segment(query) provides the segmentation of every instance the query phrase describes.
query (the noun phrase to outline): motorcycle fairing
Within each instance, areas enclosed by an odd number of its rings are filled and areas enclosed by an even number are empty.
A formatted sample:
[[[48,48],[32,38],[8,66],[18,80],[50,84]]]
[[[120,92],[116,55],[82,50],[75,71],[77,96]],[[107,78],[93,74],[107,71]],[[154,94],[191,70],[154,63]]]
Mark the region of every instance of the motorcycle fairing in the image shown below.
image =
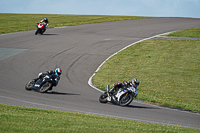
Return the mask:
[[[124,89],[119,88],[119,90],[116,96],[119,102],[121,96],[126,93],[127,93],[127,90],[122,90]]]

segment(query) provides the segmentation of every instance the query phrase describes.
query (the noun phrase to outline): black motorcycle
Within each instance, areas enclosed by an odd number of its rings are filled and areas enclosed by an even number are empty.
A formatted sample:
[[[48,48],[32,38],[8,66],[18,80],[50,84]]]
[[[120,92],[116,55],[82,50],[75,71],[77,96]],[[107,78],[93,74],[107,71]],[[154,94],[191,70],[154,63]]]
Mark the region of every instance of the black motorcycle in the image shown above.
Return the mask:
[[[55,75],[47,75],[41,78],[36,81],[30,80],[32,81],[30,81],[25,85],[25,89],[29,91],[33,90],[38,91],[41,93],[44,93],[50,90],[52,90],[53,86],[56,86],[58,83],[58,79],[53,76],[57,76]]]
[[[134,88],[132,84],[127,88],[126,89],[118,88],[120,89],[116,92],[111,91],[113,90],[109,90],[109,85],[106,86],[106,92],[104,92],[104,93],[100,95],[99,100],[101,103],[105,103],[109,102],[122,106],[128,106],[137,95],[137,89]]]

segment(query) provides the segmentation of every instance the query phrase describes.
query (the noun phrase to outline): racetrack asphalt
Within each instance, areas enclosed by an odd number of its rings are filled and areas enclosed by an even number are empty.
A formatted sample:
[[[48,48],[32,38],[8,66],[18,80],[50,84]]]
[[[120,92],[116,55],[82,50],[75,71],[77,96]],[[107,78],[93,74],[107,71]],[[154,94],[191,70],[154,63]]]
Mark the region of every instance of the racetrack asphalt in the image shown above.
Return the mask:
[[[0,51],[6,48],[7,52],[3,54],[0,54],[0,74],[1,72],[0,81],[0,103],[12,105],[40,108],[73,112],[88,113],[99,115],[135,120],[139,121],[156,123],[177,125],[185,127],[196,128],[200,129],[200,114],[184,111],[151,105],[143,103],[134,100],[128,107],[122,107],[110,104],[101,104],[98,100],[101,93],[88,85],[88,81],[100,64],[111,55],[129,45],[140,40],[164,33],[174,31],[195,27],[200,27],[200,19],[188,18],[154,18],[152,19],[146,19],[132,20],[112,22],[74,26],[47,29],[44,35],[34,35],[34,31],[29,31],[0,35]],[[37,76],[39,72],[44,72],[48,70],[54,69],[59,66],[63,71],[59,85],[53,88],[52,92],[44,93],[44,94],[33,91],[26,91],[24,87],[27,82]],[[19,52],[11,55],[12,51],[12,50]],[[7,49],[12,49],[11,51]]]

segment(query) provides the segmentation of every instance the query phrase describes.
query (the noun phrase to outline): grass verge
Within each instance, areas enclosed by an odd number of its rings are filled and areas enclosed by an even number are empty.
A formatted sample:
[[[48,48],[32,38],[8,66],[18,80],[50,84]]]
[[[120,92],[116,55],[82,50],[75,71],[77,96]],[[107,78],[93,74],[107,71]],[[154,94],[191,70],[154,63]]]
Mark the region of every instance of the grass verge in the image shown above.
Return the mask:
[[[87,114],[75,113],[66,112],[58,111],[45,110],[32,108],[12,106],[8,105],[0,104],[0,132],[5,133],[10,133],[14,132],[27,133],[33,132],[37,133],[57,132],[62,133],[72,133],[76,132],[87,133],[107,132],[111,133],[113,132],[115,133],[120,132],[126,133],[135,132],[140,133],[171,132],[175,133],[177,132],[198,133],[199,131],[198,129],[186,128],[178,126],[169,125],[165,125],[149,123],[144,123],[130,120],[105,117]]]
[[[114,21],[131,20],[136,19],[153,18],[153,17],[125,16],[115,16],[95,15],[70,15],[44,14],[10,14],[0,13],[0,34],[10,33],[15,32],[31,30],[36,30],[36,23],[43,19],[45,17],[47,17],[49,21],[49,25],[48,28],[58,27],[69,26],[79,25],[95,23],[110,22]]]
[[[176,37],[189,37],[196,38],[200,38],[200,27],[196,27],[198,28],[192,28],[179,31],[174,32],[167,35],[167,36]]]
[[[148,101],[162,105],[167,106],[189,110],[200,112],[200,88],[199,84],[200,80],[200,52],[200,40],[174,39],[153,39],[145,41],[136,44],[120,52],[116,55],[109,59],[101,68],[96,74],[93,78],[93,84],[104,91],[107,84],[111,85],[117,81],[130,80],[134,77],[138,78],[141,82],[141,83],[138,89],[138,95],[137,99]],[[192,34],[189,29],[187,34]],[[194,30],[199,30],[199,27]],[[178,34],[182,33],[180,31]]]
[[[194,41],[188,40],[170,40],[158,39],[156,40],[151,40],[137,44],[130,49],[130,53],[121,53],[113,57],[112,62],[109,61],[105,64],[108,66],[103,66],[95,77],[94,82],[98,87],[103,89],[106,84],[112,84],[117,81],[129,80],[133,77],[138,77],[141,81],[141,85],[138,90],[139,91],[138,98],[139,99],[147,100],[153,102],[157,102],[164,105],[188,109],[196,111],[199,111],[199,85],[196,83],[199,82],[199,55],[197,51],[199,51],[199,40]],[[38,109],[12,106],[0,104],[0,132],[60,132],[149,132],[199,132],[198,129],[185,128],[178,126],[164,125],[138,122],[129,120],[120,119],[96,116],[88,114],[71,113],[58,111],[42,110]],[[0,34],[30,30],[35,30],[36,23],[46,16],[50,22],[49,28],[85,24],[116,21],[147,18],[149,17],[104,16],[82,15],[64,15],[30,14],[4,14],[0,13]],[[101,74],[108,79],[104,82],[97,76]],[[125,60],[129,61],[124,64],[121,64],[123,69],[119,68],[118,63]],[[113,75],[113,73],[110,69],[120,70],[114,73],[118,75]],[[169,50],[175,50],[174,53]],[[188,61],[190,57],[192,61]],[[168,89],[172,89],[171,93]],[[176,93],[179,96],[176,98]],[[185,53],[181,51],[182,49]]]

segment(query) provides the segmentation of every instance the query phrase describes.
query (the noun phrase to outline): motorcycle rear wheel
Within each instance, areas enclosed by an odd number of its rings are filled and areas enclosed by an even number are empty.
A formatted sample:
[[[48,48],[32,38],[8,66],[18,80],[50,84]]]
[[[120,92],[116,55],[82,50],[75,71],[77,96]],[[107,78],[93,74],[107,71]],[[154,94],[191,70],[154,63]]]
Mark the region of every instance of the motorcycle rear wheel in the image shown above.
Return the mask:
[[[52,88],[52,83],[51,82],[47,82],[43,84],[42,85],[39,90],[40,93],[45,93],[46,92]]]
[[[129,105],[132,101],[133,100],[133,96],[134,95],[130,94],[125,95],[127,94],[123,95],[119,102],[120,107],[121,106],[125,106]]]
[[[30,81],[25,85],[25,89],[29,91],[33,90],[32,89],[31,87],[33,87],[31,86],[35,84],[31,81]]]
[[[108,96],[106,92],[102,94],[101,94],[99,98],[99,101],[102,103],[107,103],[108,102],[107,99]]]

